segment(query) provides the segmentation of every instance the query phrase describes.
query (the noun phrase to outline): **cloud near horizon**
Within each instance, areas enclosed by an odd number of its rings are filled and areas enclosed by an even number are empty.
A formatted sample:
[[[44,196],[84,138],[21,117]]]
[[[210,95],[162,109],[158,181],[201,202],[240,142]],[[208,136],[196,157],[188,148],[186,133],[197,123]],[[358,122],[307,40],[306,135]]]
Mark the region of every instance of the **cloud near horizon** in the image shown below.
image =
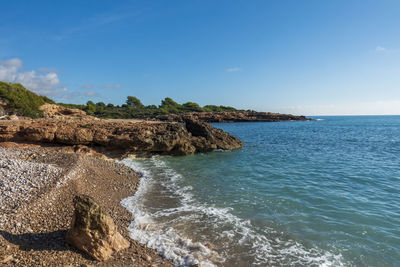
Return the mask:
[[[381,46],[377,46],[375,50],[378,51],[386,51],[387,49],[386,48]]]
[[[83,84],[81,87],[85,89],[91,89],[95,86],[92,84]]]
[[[28,89],[34,92],[42,95],[53,96],[66,91],[67,89],[61,85],[57,73],[53,72],[49,72],[41,74],[34,70],[28,71],[23,72],[23,63],[21,59],[17,58],[13,58],[8,60],[0,60],[0,81],[3,81],[15,83],[20,83]]]
[[[237,72],[242,70],[242,68],[238,67],[234,67],[226,69],[226,72]]]
[[[57,98],[62,99],[68,100],[75,99],[82,97],[96,97],[100,96],[100,94],[94,91],[90,91],[84,92],[75,91],[73,92],[63,94],[59,97]]]
[[[307,115],[311,116],[326,115],[374,115],[378,114],[383,115],[400,115],[400,100],[393,99],[395,100],[381,100],[364,102],[344,103],[331,104],[321,105],[301,105],[297,106],[275,107],[270,110],[276,111],[282,113],[291,113],[299,115]]]
[[[122,87],[120,84],[108,84],[106,85],[102,85],[101,88],[110,89],[118,89]]]

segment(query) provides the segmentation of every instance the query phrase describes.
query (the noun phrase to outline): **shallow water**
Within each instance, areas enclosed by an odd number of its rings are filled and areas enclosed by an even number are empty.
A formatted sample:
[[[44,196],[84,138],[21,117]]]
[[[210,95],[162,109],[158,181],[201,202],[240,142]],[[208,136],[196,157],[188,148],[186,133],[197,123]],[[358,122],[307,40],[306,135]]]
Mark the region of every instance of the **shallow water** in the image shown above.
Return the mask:
[[[317,121],[304,122],[254,123],[214,124],[244,141],[244,149],[226,152],[221,151],[184,157],[155,157],[145,160],[123,159],[124,163],[144,174],[139,190],[134,196],[124,200],[122,204],[131,211],[135,218],[130,227],[131,237],[154,248],[179,265],[201,263],[206,266],[363,266],[400,266],[400,116],[362,116],[358,117],[319,117]]]

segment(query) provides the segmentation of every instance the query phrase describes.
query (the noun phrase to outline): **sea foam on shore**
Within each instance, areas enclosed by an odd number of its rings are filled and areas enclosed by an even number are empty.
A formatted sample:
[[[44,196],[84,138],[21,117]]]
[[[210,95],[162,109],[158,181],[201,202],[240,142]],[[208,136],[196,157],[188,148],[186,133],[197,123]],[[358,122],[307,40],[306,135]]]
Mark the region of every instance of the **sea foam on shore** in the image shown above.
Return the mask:
[[[121,162],[142,174],[139,189],[135,195],[122,201],[122,205],[133,214],[134,219],[129,228],[130,236],[137,241],[157,250],[162,255],[179,266],[187,266],[191,264],[199,263],[203,266],[210,266],[221,265],[228,266],[234,264],[238,266],[245,264],[249,265],[282,264],[312,264],[324,266],[341,266],[341,256],[322,251],[315,248],[308,249],[296,241],[288,238],[271,228],[258,229],[248,220],[239,217],[234,214],[229,206],[223,207],[208,204],[204,201],[197,199],[192,187],[181,182],[186,178],[168,166],[162,157],[156,156],[146,160],[137,160],[125,159]]]

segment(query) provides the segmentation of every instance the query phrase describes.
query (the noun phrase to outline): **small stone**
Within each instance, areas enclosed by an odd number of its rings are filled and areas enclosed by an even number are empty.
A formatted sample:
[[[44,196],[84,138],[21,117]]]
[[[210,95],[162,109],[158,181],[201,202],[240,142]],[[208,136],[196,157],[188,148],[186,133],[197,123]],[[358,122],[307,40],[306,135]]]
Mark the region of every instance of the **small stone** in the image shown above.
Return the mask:
[[[205,245],[208,249],[213,250],[215,249],[215,246],[214,245],[210,243],[206,243]]]
[[[12,260],[14,260],[12,255],[7,255],[7,256],[0,258],[0,263],[6,263]]]
[[[146,254],[143,258],[145,260],[150,262],[152,259],[149,255]]]

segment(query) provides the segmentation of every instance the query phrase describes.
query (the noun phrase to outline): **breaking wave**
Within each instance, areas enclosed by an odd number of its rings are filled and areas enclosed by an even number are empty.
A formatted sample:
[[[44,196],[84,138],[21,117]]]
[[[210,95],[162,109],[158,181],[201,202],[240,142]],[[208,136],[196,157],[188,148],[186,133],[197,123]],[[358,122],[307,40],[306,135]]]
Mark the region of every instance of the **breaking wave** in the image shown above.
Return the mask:
[[[301,243],[270,227],[257,227],[250,221],[235,215],[232,207],[218,207],[196,198],[192,186],[181,183],[186,177],[172,169],[160,156],[155,156],[149,159],[143,160],[124,159],[120,162],[132,168],[142,175],[138,191],[133,196],[122,200],[122,205],[132,213],[134,218],[129,227],[130,237],[156,250],[164,257],[170,260],[177,266],[188,266],[192,264],[201,264],[201,266],[244,266],[256,266],[275,265],[296,266],[300,265],[309,266],[344,266],[342,256],[313,247],[306,247]]]

